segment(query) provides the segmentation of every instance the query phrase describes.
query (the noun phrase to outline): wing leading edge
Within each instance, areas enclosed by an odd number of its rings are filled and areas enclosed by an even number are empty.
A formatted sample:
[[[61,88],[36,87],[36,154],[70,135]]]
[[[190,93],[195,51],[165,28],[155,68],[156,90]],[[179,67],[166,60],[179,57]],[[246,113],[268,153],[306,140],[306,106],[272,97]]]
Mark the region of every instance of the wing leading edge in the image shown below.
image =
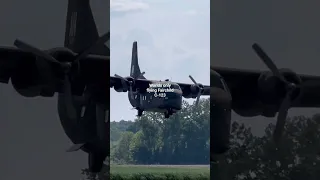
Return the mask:
[[[171,83],[178,84],[180,87],[183,93],[182,96],[184,97],[188,97],[188,96],[191,92],[191,87],[195,85],[194,84],[180,83],[175,82],[171,82]],[[110,76],[110,88],[123,88],[124,85],[121,83],[123,83],[121,78],[113,76]],[[157,82],[153,80],[141,79],[137,79],[136,81],[135,79],[136,87],[137,85],[140,89],[144,89],[148,88],[150,83]],[[201,95],[210,95],[210,86],[206,85],[202,87],[204,89]],[[126,85],[129,86],[128,82],[124,82],[128,84]]]
[[[3,83],[8,83],[13,73],[18,69],[21,69],[17,66],[23,67],[26,69],[30,68],[31,65],[34,64],[36,57],[31,53],[26,52],[14,47],[12,47],[0,46],[0,82]]]
[[[221,67],[211,67],[211,70],[214,70],[222,76],[224,80],[227,84],[231,92],[238,87],[243,85],[248,84],[256,86],[260,75],[263,71],[257,70],[247,70],[231,68]],[[308,75],[302,74],[298,74],[302,81],[302,83],[309,82],[311,83],[306,83],[307,85],[303,87],[300,98],[293,105],[293,107],[320,107],[320,76]]]

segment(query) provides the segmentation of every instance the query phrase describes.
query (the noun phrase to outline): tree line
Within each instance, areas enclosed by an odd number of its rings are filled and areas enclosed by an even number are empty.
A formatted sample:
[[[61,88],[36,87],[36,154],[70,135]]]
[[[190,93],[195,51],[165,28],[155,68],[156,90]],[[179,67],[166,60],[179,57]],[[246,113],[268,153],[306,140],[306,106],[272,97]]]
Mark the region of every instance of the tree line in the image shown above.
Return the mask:
[[[210,116],[210,108],[209,99],[202,99],[197,106],[184,101],[182,110],[167,119],[164,118],[162,113],[149,112],[145,112],[143,116],[139,118],[136,118],[134,122],[129,121],[111,122],[111,159],[112,163],[125,164],[209,164],[210,158],[210,126],[209,122]]]
[[[262,137],[256,137],[251,133],[251,129],[237,122],[233,122],[231,142],[232,142],[231,149],[226,154],[218,156],[214,156],[211,165],[211,176],[218,180],[275,180],[299,180],[303,179],[310,180],[316,180],[320,179],[320,134],[320,130],[319,126],[320,122],[320,115],[315,115],[312,117],[298,116],[287,119],[287,123],[285,129],[283,138],[280,145],[277,148],[273,142],[272,135],[274,128],[274,124],[269,124]]]
[[[280,147],[276,148],[272,139],[272,134],[274,129],[274,125],[270,124],[266,127],[262,136],[258,137],[252,134],[251,129],[238,121],[233,121],[231,129],[231,148],[226,154],[213,156],[210,163],[211,167],[211,178],[219,180],[299,180],[303,179],[310,180],[320,180],[320,115],[317,114],[311,117],[299,116],[288,118]],[[210,116],[209,103],[209,99],[201,100],[198,107],[184,102],[182,111],[168,119],[164,119],[162,114],[154,113],[147,113],[142,117],[132,121],[111,122],[111,162],[121,164],[208,164],[210,151],[209,147],[210,141],[209,135],[210,130],[209,122]]]

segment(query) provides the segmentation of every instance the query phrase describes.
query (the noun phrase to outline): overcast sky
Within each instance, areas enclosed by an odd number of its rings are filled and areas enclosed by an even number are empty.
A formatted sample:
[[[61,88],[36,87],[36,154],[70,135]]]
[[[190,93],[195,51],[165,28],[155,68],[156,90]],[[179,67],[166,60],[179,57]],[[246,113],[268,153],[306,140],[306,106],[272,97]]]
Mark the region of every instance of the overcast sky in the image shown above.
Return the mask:
[[[111,20],[110,24],[111,28],[111,67],[110,69],[111,75],[117,74],[123,76],[129,76],[130,70],[132,46],[133,41],[138,41],[138,53],[140,69],[146,72],[145,77],[149,79],[158,80],[170,79],[175,82],[193,83],[188,76],[192,75],[197,82],[204,84],[209,85],[210,81],[209,61],[210,57],[210,17],[209,0],[193,1],[195,0],[146,0],[142,1],[136,0],[111,0]],[[132,120],[136,117],[137,111],[133,110],[129,102],[127,93],[119,93],[112,89],[111,90],[110,112],[112,121],[127,120]]]
[[[263,1],[249,0],[245,1],[223,0],[214,0],[212,7],[211,28],[212,34],[211,53],[211,65],[216,66],[222,66],[246,69],[257,69],[266,70],[265,66],[252,50],[251,45],[258,42],[271,57],[279,68],[290,68],[298,73],[320,75],[319,69],[320,65],[320,34],[320,25],[317,20],[320,18],[320,12],[318,9],[320,1],[307,1],[291,0],[279,1],[273,0]],[[252,126],[254,131],[258,133],[263,131],[266,124],[274,122],[274,118],[263,118],[259,117],[249,118],[244,118],[234,115],[233,119],[240,119]],[[315,108],[303,109],[294,108],[289,111],[289,115],[312,115],[320,110]]]
[[[146,71],[146,78],[163,80],[170,77],[173,81],[192,82],[187,78],[190,73],[198,82],[209,84],[209,1],[173,0],[153,0],[148,2],[124,1],[112,1],[111,38],[111,74],[117,73],[124,76],[129,75],[132,41],[137,40],[139,48],[139,60],[142,71]],[[215,0],[212,7],[213,15],[211,19],[212,29],[211,64],[223,66],[253,69],[265,69],[265,67],[253,53],[250,47],[253,42],[259,42],[280,67],[288,67],[300,73],[308,73],[320,76],[319,70],[320,64],[319,38],[320,27],[318,21],[320,15],[318,10],[319,2],[313,1],[278,1],[274,0],[262,1],[251,0],[245,1],[221,0]],[[1,145],[0,158],[0,180],[41,179],[53,180],[60,179],[79,179],[80,169],[87,166],[87,155],[81,152],[68,153],[64,152],[71,144],[63,131],[56,113],[56,98],[41,98],[29,99],[19,96],[10,85],[1,84],[0,89],[0,129],[0,141]],[[67,1],[63,0],[48,1],[34,0],[13,0],[0,3],[0,45],[12,45],[16,37],[44,49],[63,45],[66,9]],[[133,119],[136,112],[131,110],[126,93],[116,93],[111,89],[111,114],[112,120]],[[105,32],[109,27],[107,5],[106,0],[92,1],[92,3],[100,33]],[[260,118],[249,118],[248,122],[258,131],[269,121],[264,121]],[[292,109],[289,114],[297,114],[310,115],[320,110],[316,109]]]
[[[57,103],[56,98],[24,98],[17,94],[10,84],[0,84],[0,142],[1,146],[0,153],[0,180],[19,180],[23,179],[44,180],[56,180],[60,179],[73,180],[80,180],[81,169],[87,167],[87,155],[81,151],[72,153],[65,152],[72,144],[64,133],[57,114]],[[59,46],[63,46],[64,39],[66,8],[67,10],[67,0],[61,0],[48,1],[38,0],[11,0],[0,3],[0,45],[5,45],[12,46],[15,39],[19,38],[42,49],[52,48]],[[107,0],[99,0],[91,3],[100,33],[105,33],[109,28],[109,17],[108,6],[109,4]]]

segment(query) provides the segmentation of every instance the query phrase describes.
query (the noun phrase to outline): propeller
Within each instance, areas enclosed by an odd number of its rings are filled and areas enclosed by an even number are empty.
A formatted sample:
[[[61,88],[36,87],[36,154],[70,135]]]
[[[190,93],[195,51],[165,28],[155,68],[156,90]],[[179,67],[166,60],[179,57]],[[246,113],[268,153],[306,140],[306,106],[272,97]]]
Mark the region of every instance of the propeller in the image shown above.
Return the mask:
[[[121,79],[123,80],[121,82],[123,87],[128,90],[129,89],[130,95],[132,99],[134,99],[133,88],[136,78],[137,79],[145,74],[145,72],[142,72],[141,74],[134,78],[132,79],[134,80],[130,81],[127,79],[119,75],[115,74],[115,77],[117,77]],[[128,86],[129,83],[129,87]]]
[[[131,93],[132,95],[132,90],[133,82],[131,81],[129,81],[125,78],[119,75],[115,74],[115,77],[117,77],[123,80],[121,82],[123,87],[127,90],[129,89],[131,97],[132,97]],[[129,88],[128,86],[129,83]]]
[[[74,119],[78,118],[77,117],[77,113],[75,108],[73,104],[72,92],[71,88],[70,75],[71,75],[70,71],[72,67],[76,64],[78,64],[80,60],[86,57],[92,50],[98,46],[103,44],[109,40],[110,38],[110,33],[108,32],[100,37],[96,42],[95,44],[89,47],[89,48],[78,54],[72,62],[73,63],[65,62],[61,62],[56,59],[52,56],[46,52],[39,49],[29,44],[18,39],[15,40],[14,45],[18,48],[27,52],[33,53],[35,55],[42,58],[41,60],[58,64],[63,70],[64,72],[64,87],[63,87],[66,98],[66,105],[68,113],[69,118]]]
[[[79,65],[80,60],[84,58],[94,50],[97,46],[101,46],[102,45],[110,39],[110,32],[107,32],[107,33],[101,36],[95,43],[95,44],[86,49],[82,52],[78,54],[73,62],[73,63],[78,65],[78,68],[80,64]],[[79,70],[81,68],[77,69]]]
[[[189,75],[189,77],[193,82],[195,85],[195,86],[199,88],[198,95],[197,93],[196,105],[198,105],[200,97],[203,91],[203,88],[201,84],[197,83],[191,75]]]
[[[105,105],[96,103],[96,118],[97,124],[96,122],[97,128],[96,126],[97,132],[97,134],[100,140],[106,140],[106,123],[108,123],[109,119],[109,111],[107,111],[107,109]]]
[[[274,131],[273,138],[276,144],[278,145],[280,141],[284,128],[289,108],[291,107],[292,100],[293,100],[292,96],[293,92],[299,88],[301,88],[301,85],[297,85],[294,83],[287,81],[284,76],[280,72],[269,56],[268,56],[258,44],[253,44],[252,47],[255,52],[271,71],[274,75],[274,76],[278,77],[281,82],[285,84],[286,88],[287,89],[286,94],[280,106],[279,111],[277,118],[277,120],[276,127]]]
[[[135,78],[133,79],[136,79],[141,77],[146,73],[144,72],[143,72],[140,74]]]

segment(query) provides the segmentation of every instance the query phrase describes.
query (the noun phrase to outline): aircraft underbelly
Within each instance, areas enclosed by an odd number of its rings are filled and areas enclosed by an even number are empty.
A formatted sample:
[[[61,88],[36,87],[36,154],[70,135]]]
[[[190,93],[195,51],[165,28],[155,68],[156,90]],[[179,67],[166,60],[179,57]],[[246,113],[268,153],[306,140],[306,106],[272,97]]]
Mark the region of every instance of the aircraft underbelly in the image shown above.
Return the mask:
[[[62,94],[58,94],[58,106],[59,118],[62,126],[66,134],[69,138],[74,144],[84,143],[87,142],[95,137],[96,131],[96,123],[90,118],[91,119],[85,118],[80,119],[82,120],[76,119],[70,119],[67,115],[67,110],[64,98],[66,97]],[[91,106],[86,108],[86,111],[92,111],[92,113],[95,113],[95,106]],[[78,115],[82,109],[80,106],[76,106],[77,111],[79,112]]]
[[[146,111],[163,112],[171,108],[171,109],[180,110],[181,108],[182,101],[182,97],[177,95],[178,96],[174,95],[171,97],[154,97],[154,94],[151,93],[141,94],[140,99],[140,108]]]

